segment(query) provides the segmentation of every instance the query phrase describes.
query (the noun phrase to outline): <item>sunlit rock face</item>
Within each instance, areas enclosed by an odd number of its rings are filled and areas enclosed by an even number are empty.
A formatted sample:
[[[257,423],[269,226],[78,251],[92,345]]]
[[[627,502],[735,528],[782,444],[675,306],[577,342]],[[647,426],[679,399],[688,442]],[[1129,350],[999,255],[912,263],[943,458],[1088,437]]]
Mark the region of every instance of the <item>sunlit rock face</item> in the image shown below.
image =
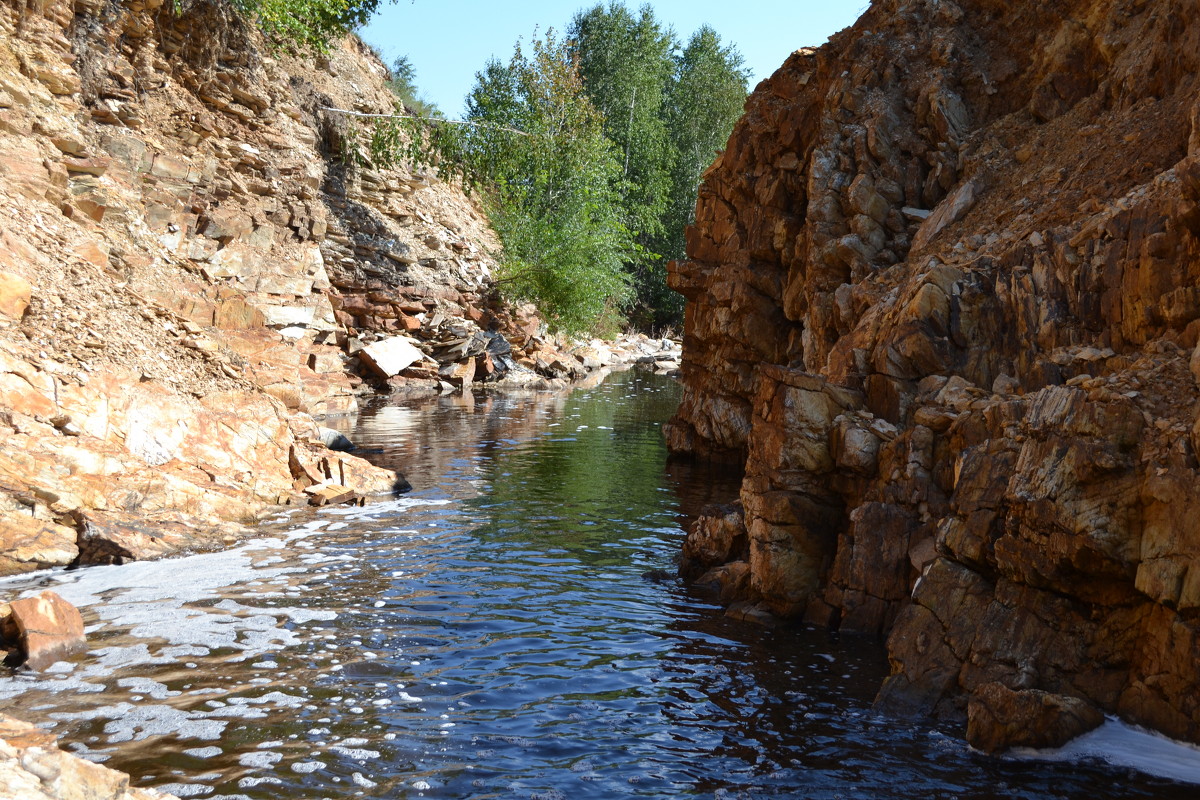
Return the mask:
[[[893,673],[879,695],[884,707],[965,719],[969,700],[980,709],[970,736],[994,750],[1016,743],[998,729],[1032,713],[1093,719],[1074,700],[1187,739],[1200,740],[1200,672],[1197,668],[1200,544],[1196,526],[1196,346],[1200,331],[1200,27],[1193,3],[1023,2],[884,0],[819,50],[799,50],[750,97],[747,112],[703,182],[686,260],[671,265],[670,284],[688,298],[683,375],[686,396],[665,434],[672,450],[746,462],[742,494],[749,574],[740,597],[776,614],[888,637]]]

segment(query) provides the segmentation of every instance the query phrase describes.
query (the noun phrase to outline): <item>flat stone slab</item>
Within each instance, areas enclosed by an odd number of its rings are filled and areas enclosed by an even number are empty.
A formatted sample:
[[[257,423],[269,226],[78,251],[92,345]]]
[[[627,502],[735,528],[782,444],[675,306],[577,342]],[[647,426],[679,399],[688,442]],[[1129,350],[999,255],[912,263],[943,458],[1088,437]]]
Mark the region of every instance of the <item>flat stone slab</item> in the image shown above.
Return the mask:
[[[397,336],[373,343],[362,349],[359,354],[367,364],[384,378],[389,378],[398,374],[411,365],[424,359],[425,355],[412,340],[401,336]]]

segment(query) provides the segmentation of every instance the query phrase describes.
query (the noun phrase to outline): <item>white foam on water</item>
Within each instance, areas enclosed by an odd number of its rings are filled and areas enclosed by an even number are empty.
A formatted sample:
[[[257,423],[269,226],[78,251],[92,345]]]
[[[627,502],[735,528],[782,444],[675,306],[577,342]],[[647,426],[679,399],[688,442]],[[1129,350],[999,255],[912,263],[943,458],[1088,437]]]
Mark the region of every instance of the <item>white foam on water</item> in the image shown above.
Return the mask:
[[[405,497],[401,497],[388,500],[376,502],[364,507],[352,506],[324,509],[322,514],[370,520],[380,516],[396,517],[396,512],[406,511],[416,507],[449,505],[452,501],[448,499],[432,499]]]
[[[238,758],[238,763],[244,766],[261,769],[266,769],[270,768],[283,759],[283,754],[271,751],[259,751],[241,754]],[[239,784],[242,789],[246,787]]]
[[[208,747],[186,749],[182,751],[185,754],[197,758],[206,759],[214,757],[224,752],[222,748],[214,746]]]
[[[177,735],[183,738],[193,738],[203,740],[219,740],[228,722],[208,718],[210,714],[204,712],[184,711],[166,706],[150,705],[135,705],[125,702],[71,713],[64,712],[50,713],[51,718],[64,721],[73,720],[108,719],[104,729],[110,743],[142,740],[155,735]]]
[[[295,772],[305,774],[317,771],[326,767],[324,762],[312,760],[314,761],[294,762],[289,767]]]
[[[357,771],[352,774],[352,781],[358,786],[365,788],[372,788],[378,785],[377,783],[367,778]]]
[[[1071,762],[1087,759],[1100,759],[1112,765],[1131,768],[1150,775],[1186,783],[1200,784],[1200,747],[1170,739],[1164,736],[1110,718],[1098,728],[1073,740],[1063,747],[1052,750],[1019,749],[1011,751],[1009,757],[1021,760],[1037,760]]]
[[[278,691],[274,691],[255,698],[244,698],[238,697],[229,699],[230,705],[242,705],[247,704],[252,705],[267,704],[282,708],[298,708],[303,706],[306,701],[304,698]]]
[[[166,685],[148,678],[129,677],[118,679],[117,685],[142,695],[148,695],[153,699],[161,700],[180,695],[180,691],[168,689]]]
[[[158,791],[176,795],[181,798],[202,797],[212,793],[215,788],[199,784],[173,783],[160,785],[154,788]]]
[[[324,609],[316,609],[293,607],[285,608],[272,608],[270,612],[282,614],[298,624],[316,620],[323,621],[331,621],[337,619],[338,615],[335,611]]]
[[[359,761],[371,759],[375,759],[381,757],[381,753],[377,751],[367,749],[346,747],[340,744],[329,746],[329,751],[353,760]]]

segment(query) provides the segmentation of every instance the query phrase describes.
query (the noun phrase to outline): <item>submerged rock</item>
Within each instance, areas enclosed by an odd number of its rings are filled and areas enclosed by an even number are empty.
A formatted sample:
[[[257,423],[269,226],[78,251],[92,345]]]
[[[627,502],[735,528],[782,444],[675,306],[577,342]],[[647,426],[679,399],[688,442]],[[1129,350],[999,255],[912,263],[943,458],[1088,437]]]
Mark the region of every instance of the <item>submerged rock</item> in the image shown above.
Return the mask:
[[[345,452],[355,449],[355,445],[345,434],[327,427],[321,426],[317,428],[321,439],[325,446],[332,450]]]
[[[55,736],[7,715],[0,714],[0,783],[6,800],[120,800],[179,800],[173,795],[150,789],[131,788],[129,776],[62,751],[57,746]]]

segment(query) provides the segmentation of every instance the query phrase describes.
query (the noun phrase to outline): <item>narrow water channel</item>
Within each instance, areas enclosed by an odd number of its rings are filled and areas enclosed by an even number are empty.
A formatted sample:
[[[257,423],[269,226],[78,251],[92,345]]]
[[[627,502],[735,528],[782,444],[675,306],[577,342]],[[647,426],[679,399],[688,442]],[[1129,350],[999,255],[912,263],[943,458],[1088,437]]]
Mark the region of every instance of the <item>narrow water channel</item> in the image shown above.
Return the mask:
[[[261,538],[231,551],[158,562],[45,574],[0,582],[3,594],[52,587],[84,610],[91,651],[42,675],[0,675],[0,709],[50,728],[81,755],[132,773],[137,785],[162,787],[186,798],[797,798],[1193,798],[1197,788],[1106,764],[1081,751],[1062,761],[1002,760],[975,755],[955,736],[873,714],[869,705],[887,666],[880,642],[799,628],[767,630],[727,619],[714,604],[672,578],[684,519],[706,503],[735,496],[735,476],[667,462],[659,428],[678,402],[678,387],[667,379],[632,371],[567,396],[460,398],[372,407],[351,433],[366,457],[405,471],[416,490],[402,498],[361,507],[294,513],[264,527]]]

